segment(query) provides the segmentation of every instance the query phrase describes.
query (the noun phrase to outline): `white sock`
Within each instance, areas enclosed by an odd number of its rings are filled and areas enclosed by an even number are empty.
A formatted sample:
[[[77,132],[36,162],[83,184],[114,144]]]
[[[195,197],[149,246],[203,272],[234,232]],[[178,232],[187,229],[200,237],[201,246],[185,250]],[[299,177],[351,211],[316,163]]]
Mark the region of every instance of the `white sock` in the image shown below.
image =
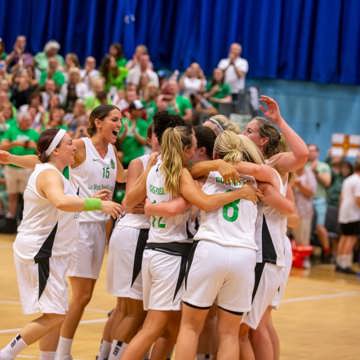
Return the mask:
[[[124,342],[119,341],[117,340],[113,340],[111,347],[110,353],[108,359],[109,360],[119,360],[124,351],[127,346],[128,345]]]
[[[345,268],[346,266],[344,261],[344,257],[345,256],[345,257],[346,258],[346,256],[346,255],[342,255],[339,255],[338,258],[338,264],[341,268]],[[345,260],[346,262],[346,259],[345,259]]]
[[[111,342],[110,342],[103,340],[102,339],[100,346],[98,356],[98,360],[104,360],[108,358],[111,348]]]
[[[346,265],[347,268],[352,267],[353,258],[353,254],[347,254],[349,255],[344,255],[344,261]]]
[[[20,334],[19,334],[9,342],[5,347],[1,349],[0,354],[0,359],[13,359],[17,356],[16,355],[20,353],[27,345],[22,338]]]
[[[71,348],[73,340],[74,339],[63,338],[65,337],[60,336],[58,344],[56,351],[56,355],[55,359],[62,360],[65,358],[70,357],[71,357]]]
[[[40,351],[40,360],[54,360],[55,358],[56,352],[46,351]]]

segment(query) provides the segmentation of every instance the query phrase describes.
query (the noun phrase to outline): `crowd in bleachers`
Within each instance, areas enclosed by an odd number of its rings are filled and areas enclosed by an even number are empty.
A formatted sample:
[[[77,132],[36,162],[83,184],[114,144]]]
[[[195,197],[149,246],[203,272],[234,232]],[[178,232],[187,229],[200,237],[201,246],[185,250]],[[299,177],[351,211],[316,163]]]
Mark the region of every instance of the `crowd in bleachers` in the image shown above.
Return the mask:
[[[157,71],[145,46],[138,45],[131,59],[125,59],[121,44],[113,43],[98,65],[94,56],[88,56],[82,67],[76,53],[69,53],[64,57],[60,55],[60,45],[55,41],[49,41],[40,53],[32,54],[27,51],[25,36],[18,36],[11,49],[11,44],[5,44],[0,38],[0,149],[18,155],[35,154],[39,132],[49,128],[63,128],[74,138],[88,136],[88,115],[99,104],[114,104],[121,110],[123,115],[122,128],[116,145],[125,168],[132,160],[148,151],[147,142],[148,129],[155,114],[161,111],[181,115],[187,122],[195,125],[206,122],[212,126],[210,117],[220,113],[226,104],[234,104],[245,87],[245,80],[248,69],[248,62],[241,57],[242,47],[236,43],[232,44],[227,58],[220,60],[210,77],[206,77],[200,65],[194,62],[183,72]],[[318,161],[319,152],[316,145],[310,145],[309,165],[294,174],[292,182],[301,225],[293,232],[297,245],[316,244],[322,247],[322,260],[328,263],[335,254],[336,242],[340,233],[337,217],[342,183],[353,171],[351,163],[338,157],[329,157],[327,164]],[[30,171],[10,165],[0,168],[0,210],[6,221],[0,224],[0,231],[15,232],[18,212],[19,196],[24,190]],[[304,258],[303,267],[310,267],[309,257]],[[349,266],[336,266],[341,271]]]

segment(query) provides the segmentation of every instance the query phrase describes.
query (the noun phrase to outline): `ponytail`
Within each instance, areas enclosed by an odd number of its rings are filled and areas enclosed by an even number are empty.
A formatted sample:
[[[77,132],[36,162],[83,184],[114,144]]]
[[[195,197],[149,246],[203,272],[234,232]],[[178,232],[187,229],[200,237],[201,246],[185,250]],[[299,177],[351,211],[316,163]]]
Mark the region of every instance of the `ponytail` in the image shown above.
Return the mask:
[[[184,148],[192,145],[192,129],[188,126],[180,126],[182,127],[169,128],[162,134],[161,151],[162,163],[160,167],[160,170],[165,179],[165,191],[173,195],[177,195],[180,191],[180,178],[183,165],[183,154]]]

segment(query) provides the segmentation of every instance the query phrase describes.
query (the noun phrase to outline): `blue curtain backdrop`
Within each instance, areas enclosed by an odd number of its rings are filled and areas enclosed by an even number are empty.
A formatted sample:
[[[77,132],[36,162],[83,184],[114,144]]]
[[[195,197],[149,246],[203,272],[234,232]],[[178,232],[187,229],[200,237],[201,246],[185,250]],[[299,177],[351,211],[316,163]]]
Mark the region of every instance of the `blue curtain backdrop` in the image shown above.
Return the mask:
[[[248,59],[250,66],[249,76],[255,78],[280,78],[294,80],[309,80],[321,83],[360,84],[360,0],[354,0],[105,0],[0,0],[0,36],[4,39],[9,52],[17,34],[27,35],[29,50],[34,53],[40,51],[48,39],[55,39],[62,44],[61,53],[76,52],[82,60],[88,55],[95,55],[99,60],[112,42],[122,42],[127,57],[131,56],[136,45],[142,43],[147,45],[156,66],[182,70],[193,61],[198,61],[208,74],[226,54],[230,43],[237,41],[243,45],[243,56]]]

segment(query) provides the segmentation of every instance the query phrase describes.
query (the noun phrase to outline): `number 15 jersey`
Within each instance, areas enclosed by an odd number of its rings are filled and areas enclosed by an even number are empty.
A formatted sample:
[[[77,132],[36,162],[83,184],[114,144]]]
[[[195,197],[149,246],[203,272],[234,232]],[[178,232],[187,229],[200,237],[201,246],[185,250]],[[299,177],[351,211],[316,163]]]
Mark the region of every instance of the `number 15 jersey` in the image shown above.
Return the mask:
[[[199,229],[195,235],[193,240],[203,240],[212,241],[224,246],[244,247],[257,250],[255,239],[255,226],[257,215],[257,205],[250,201],[241,199],[242,200],[236,200],[214,211],[208,212],[201,211],[200,221],[200,225]],[[233,191],[240,188],[243,185],[229,185],[225,184],[221,175],[217,172],[211,172],[207,180],[201,189],[208,195]]]

